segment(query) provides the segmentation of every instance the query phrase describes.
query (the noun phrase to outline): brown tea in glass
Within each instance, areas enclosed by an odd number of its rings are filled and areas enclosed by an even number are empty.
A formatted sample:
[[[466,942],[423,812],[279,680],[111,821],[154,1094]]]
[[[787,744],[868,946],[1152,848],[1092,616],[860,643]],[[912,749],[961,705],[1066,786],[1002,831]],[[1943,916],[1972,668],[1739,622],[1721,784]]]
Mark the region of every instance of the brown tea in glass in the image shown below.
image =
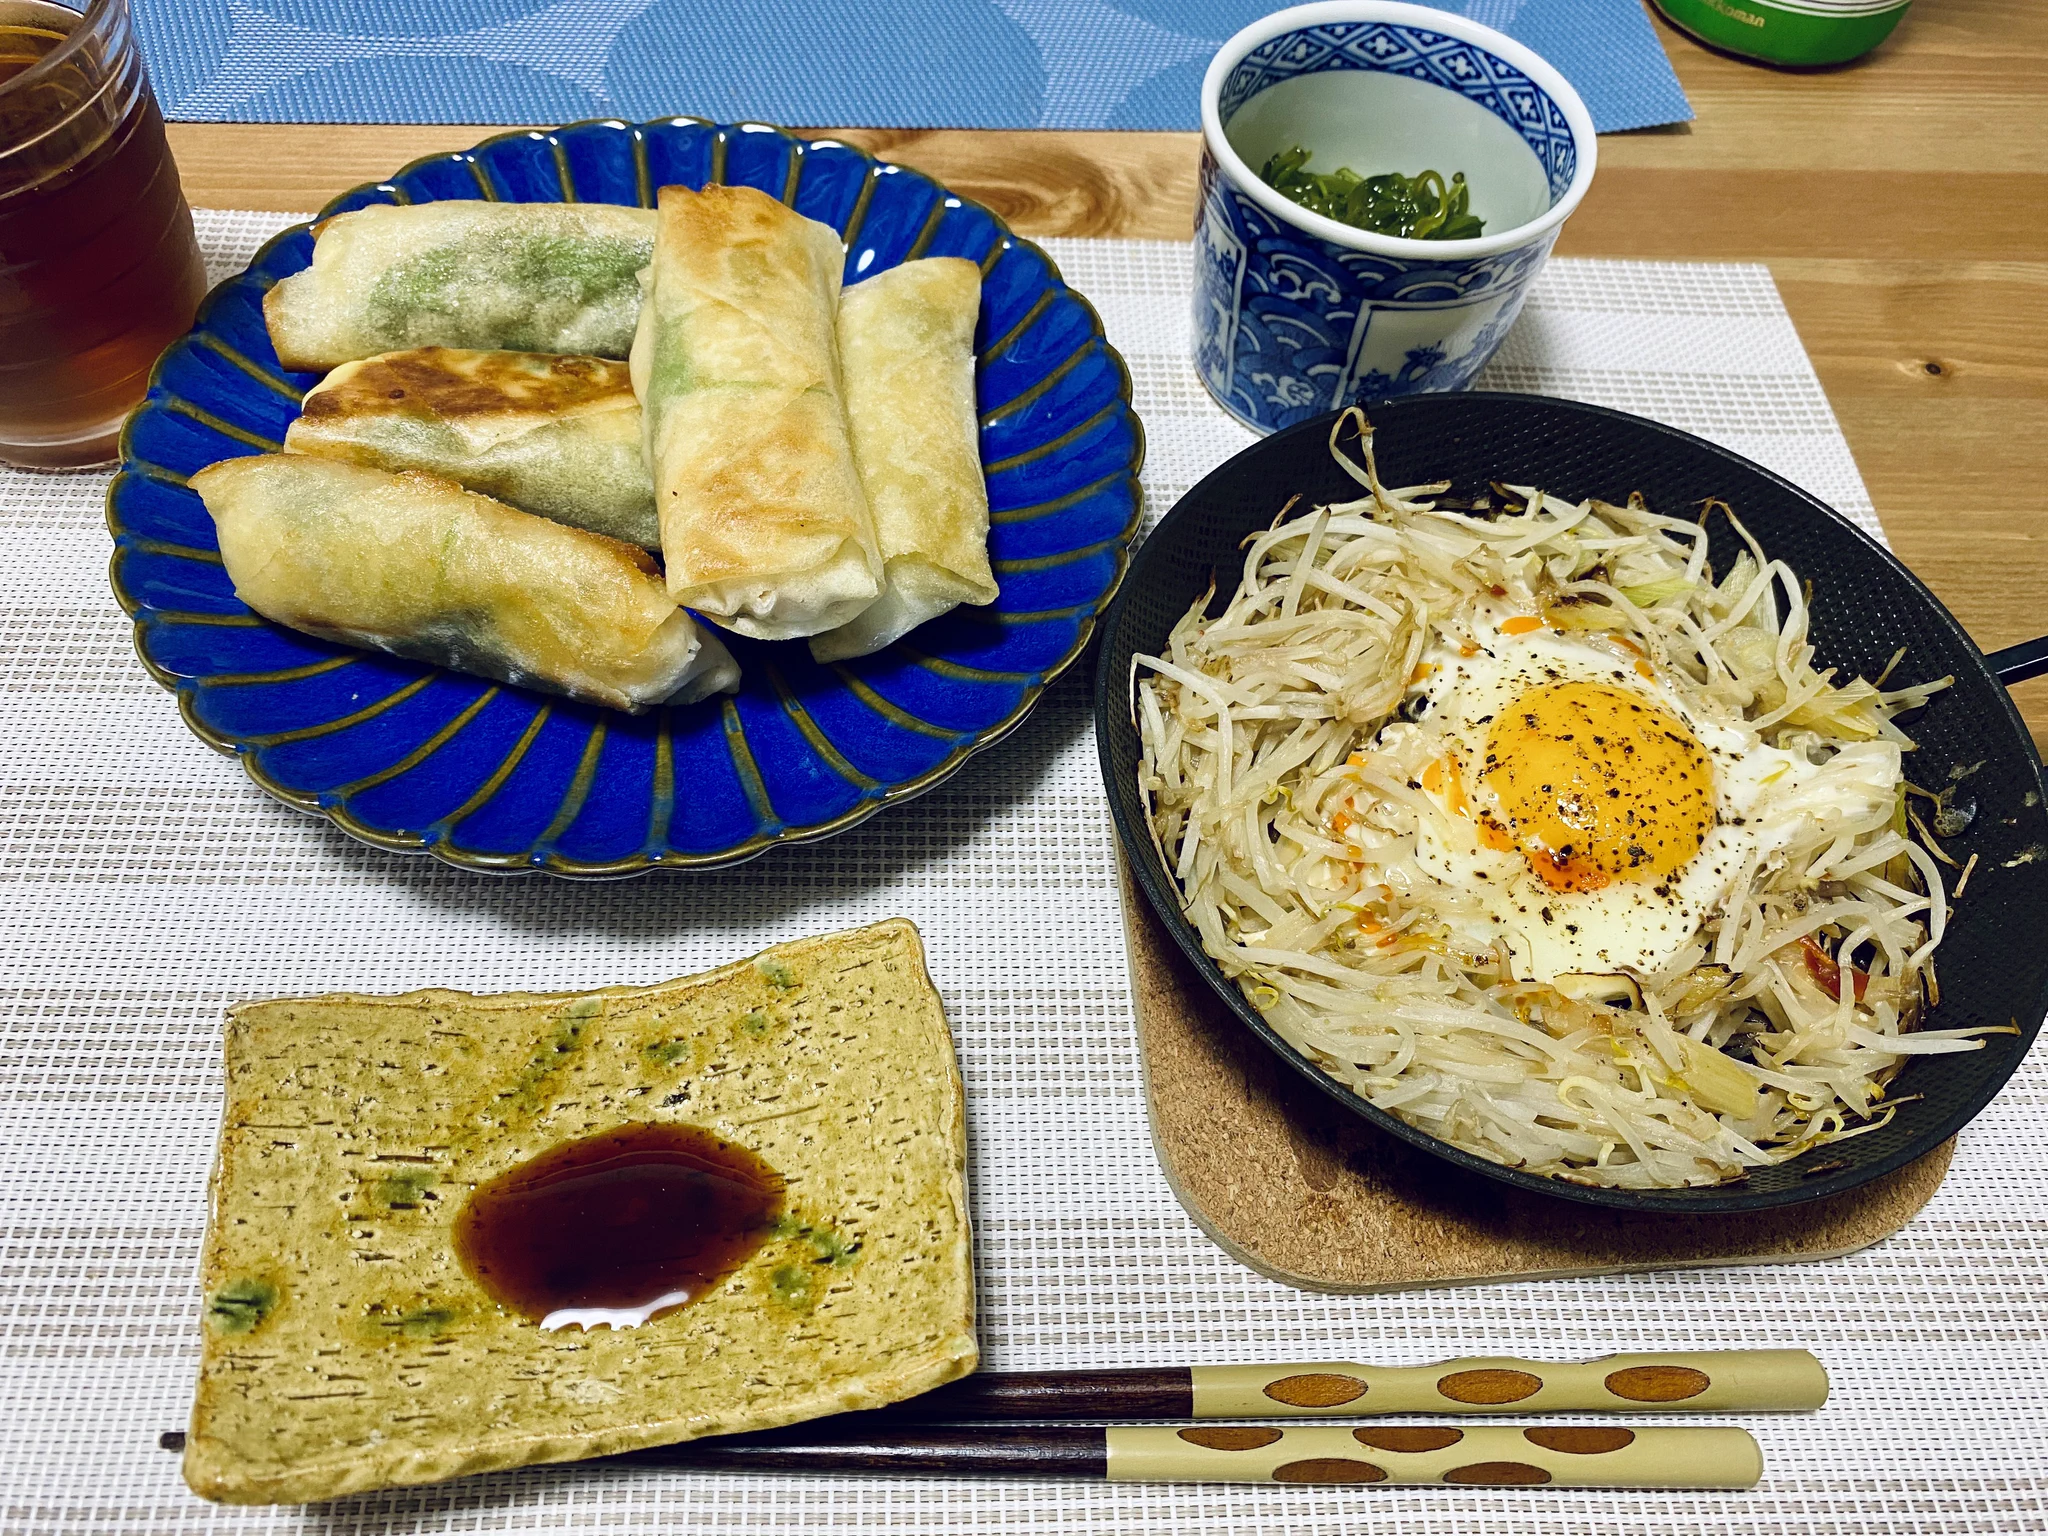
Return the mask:
[[[112,460],[123,418],[145,393],[150,369],[164,347],[189,327],[206,283],[193,229],[124,0],[93,0],[83,14],[43,0],[0,0],[0,462],[32,467],[78,467]]]

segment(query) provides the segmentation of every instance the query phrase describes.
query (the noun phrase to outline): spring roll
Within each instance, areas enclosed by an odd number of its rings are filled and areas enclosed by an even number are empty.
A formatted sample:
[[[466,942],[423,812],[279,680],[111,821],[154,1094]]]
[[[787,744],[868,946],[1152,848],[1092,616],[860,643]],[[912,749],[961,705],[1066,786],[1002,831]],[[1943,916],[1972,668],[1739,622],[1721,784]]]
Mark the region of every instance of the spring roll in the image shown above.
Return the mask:
[[[998,596],[987,554],[989,510],[979,451],[973,343],[980,293],[980,269],[967,259],[940,257],[909,262],[865,280],[844,292],[836,324],[854,458],[870,503],[884,566],[884,591],[876,601],[845,624],[812,640],[809,647],[820,662],[867,655],[886,647],[918,625],[960,604],[985,605]]]
[[[659,548],[659,532],[642,445],[641,413],[624,363],[594,357],[428,347],[341,365],[306,396],[301,417],[286,432],[285,449],[392,470],[434,473],[531,513],[651,549]]]
[[[633,712],[664,702],[684,703],[737,685],[739,669],[721,643],[667,597],[653,560],[638,548],[534,516],[419,471],[400,474],[300,453],[232,458],[201,471],[190,479],[215,523],[223,563],[239,597],[260,615],[299,631]]]
[[[429,345],[626,357],[641,306],[637,275],[653,251],[654,210],[603,204],[529,204],[452,200],[403,206],[375,205],[329,219],[318,227],[312,266],[275,284],[264,297],[265,316],[277,356],[289,370],[324,370],[386,352]]]
[[[742,634],[773,640],[805,637],[835,628],[873,601],[880,591],[881,563],[867,501],[854,466],[841,393],[834,327],[843,257],[837,233],[753,189],[712,186],[700,193],[671,186],[659,191],[659,225],[632,362],[633,385],[642,403],[669,593],[688,607]]]

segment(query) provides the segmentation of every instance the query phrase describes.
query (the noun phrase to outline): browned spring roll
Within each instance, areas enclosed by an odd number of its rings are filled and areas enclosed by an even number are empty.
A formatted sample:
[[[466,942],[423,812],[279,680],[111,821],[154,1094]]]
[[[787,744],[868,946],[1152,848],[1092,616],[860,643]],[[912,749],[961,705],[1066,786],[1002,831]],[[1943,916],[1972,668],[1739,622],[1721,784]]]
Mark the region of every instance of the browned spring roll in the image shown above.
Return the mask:
[[[772,640],[806,637],[838,626],[872,602],[881,590],[881,561],[870,511],[851,453],[834,332],[843,255],[837,233],[753,189],[711,185],[701,192],[663,187],[647,293],[631,355],[633,383],[643,407],[669,593],[681,603],[741,633]]]
[[[422,472],[397,474],[300,453],[232,458],[201,471],[190,480],[215,522],[222,560],[238,596],[259,614],[300,631],[630,711],[734,687],[739,673],[723,646],[666,595],[652,559],[637,548],[522,512]]]
[[[959,604],[988,604],[998,595],[987,554],[989,511],[979,452],[973,343],[980,293],[980,269],[961,257],[913,260],[865,280],[843,293],[837,327],[855,460],[872,508],[885,569],[885,592],[846,624],[812,639],[811,652],[822,661],[870,654]]]
[[[625,363],[596,357],[427,347],[341,365],[307,395],[301,416],[286,431],[285,449],[397,471],[418,470],[443,476],[523,510],[650,549],[660,547],[651,486],[643,455],[641,417]]]

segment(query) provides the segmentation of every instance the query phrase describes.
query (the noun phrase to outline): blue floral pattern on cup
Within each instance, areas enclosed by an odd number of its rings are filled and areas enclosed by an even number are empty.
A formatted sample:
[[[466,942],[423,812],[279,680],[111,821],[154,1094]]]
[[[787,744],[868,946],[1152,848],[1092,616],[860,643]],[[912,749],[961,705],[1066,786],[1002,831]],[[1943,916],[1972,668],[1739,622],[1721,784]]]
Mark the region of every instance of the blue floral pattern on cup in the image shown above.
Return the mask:
[[[1473,43],[1419,28],[1375,22],[1353,22],[1307,27],[1272,38],[1249,52],[1226,80],[1219,98],[1219,113],[1226,125],[1244,103],[1281,80],[1338,69],[1354,69],[1401,74],[1461,93],[1515,129],[1544,167],[1553,199],[1563,194],[1576,172],[1577,150],[1568,122],[1556,102],[1520,69]]]
[[[1390,257],[1325,240],[1275,216],[1236,188],[1205,144],[1196,227],[1193,332],[1197,372],[1219,403],[1254,431],[1272,432],[1349,403],[1468,387],[1513,325],[1528,288],[1557,238],[1555,223],[1508,250],[1461,256],[1452,242],[1441,257]],[[1578,171],[1578,145],[1559,103],[1523,71],[1476,44],[1411,26],[1361,22],[1311,26],[1280,34],[1254,47],[1225,78],[1218,100],[1224,125],[1246,102],[1280,80],[1339,68],[1395,72],[1461,93],[1514,128],[1543,165],[1554,205]]]

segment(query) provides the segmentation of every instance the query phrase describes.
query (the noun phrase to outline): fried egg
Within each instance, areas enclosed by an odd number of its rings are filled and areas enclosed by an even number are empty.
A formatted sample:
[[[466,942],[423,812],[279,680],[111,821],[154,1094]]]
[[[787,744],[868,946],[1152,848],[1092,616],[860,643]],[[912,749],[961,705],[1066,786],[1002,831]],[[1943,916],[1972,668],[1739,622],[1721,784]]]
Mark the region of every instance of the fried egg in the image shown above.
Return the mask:
[[[1539,617],[1501,605],[1479,607],[1462,638],[1441,638],[1427,651],[1396,722],[1384,728],[1374,748],[1406,768],[1410,788],[1427,797],[1437,814],[1417,817],[1414,864],[1440,889],[1404,894],[1434,911],[1457,936],[1483,950],[1501,942],[1518,980],[1548,980],[1565,973],[1658,972],[1691,943],[1737,879],[1768,854],[1790,825],[1772,811],[1816,771],[1805,756],[1770,746],[1746,723],[1706,718],[1681,699],[1647,660],[1618,636],[1554,630]]]

